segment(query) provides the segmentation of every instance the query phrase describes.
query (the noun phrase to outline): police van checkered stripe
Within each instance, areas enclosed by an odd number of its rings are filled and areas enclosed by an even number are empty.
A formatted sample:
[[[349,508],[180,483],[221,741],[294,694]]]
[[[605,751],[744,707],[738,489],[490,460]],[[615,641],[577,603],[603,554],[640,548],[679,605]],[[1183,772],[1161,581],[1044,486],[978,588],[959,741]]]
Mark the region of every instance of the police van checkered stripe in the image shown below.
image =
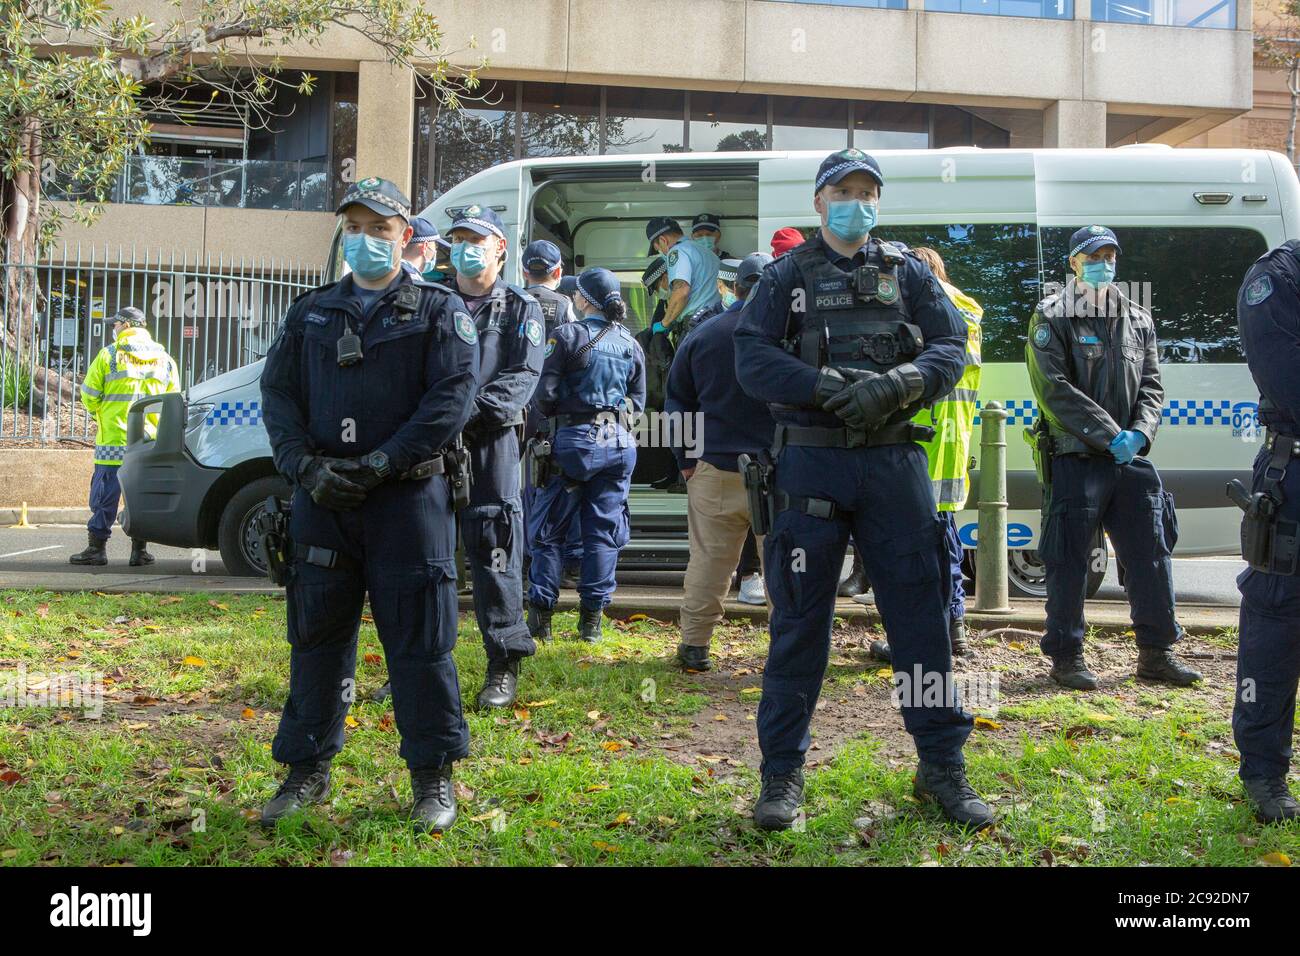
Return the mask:
[[[262,413],[259,401],[236,401],[234,402],[223,402],[214,407],[209,413],[206,419],[206,424],[213,425],[256,425],[262,422]]]
[[[1183,425],[1236,426],[1233,419],[1233,402],[1223,399],[1172,399],[1162,410],[1162,424],[1176,426]],[[1008,399],[1003,404],[1008,414],[1007,425],[1032,425],[1040,415],[1035,401],[1026,399]],[[978,411],[973,423],[980,424]],[[977,401],[977,409],[982,408],[983,402]],[[1254,403],[1243,403],[1249,405],[1253,413]]]

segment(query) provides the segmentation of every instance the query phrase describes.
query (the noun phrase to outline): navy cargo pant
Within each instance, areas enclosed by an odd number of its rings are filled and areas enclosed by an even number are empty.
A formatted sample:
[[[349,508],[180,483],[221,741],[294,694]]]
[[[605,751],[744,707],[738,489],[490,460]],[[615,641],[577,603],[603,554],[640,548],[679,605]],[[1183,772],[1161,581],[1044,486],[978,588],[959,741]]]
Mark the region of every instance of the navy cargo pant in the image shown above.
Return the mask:
[[[1243,779],[1283,777],[1287,774],[1291,757],[1297,687],[1300,676],[1300,576],[1284,576],[1247,569],[1237,579],[1242,596],[1235,705],[1232,720],[1235,741],[1241,756],[1239,774]],[[1291,460],[1283,486],[1282,518],[1300,521],[1300,460]],[[1255,461],[1255,490],[1262,488],[1262,472],[1269,458],[1265,452]]]
[[[459,515],[466,558],[472,576],[475,613],[488,659],[498,662],[533,655],[536,648],[524,621],[522,557],[525,545],[522,503],[520,493],[520,453],[516,428],[511,427],[465,435],[470,454],[472,481],[470,503]]]
[[[118,514],[121,497],[121,489],[119,481],[120,464],[109,465],[95,464],[92,475],[89,499],[91,514],[87,527],[90,534],[101,540],[109,539]]]
[[[1094,554],[1098,527],[1104,528],[1126,573],[1126,585],[1136,640],[1140,647],[1169,648],[1182,636],[1177,623],[1170,556],[1177,539],[1177,522],[1172,495],[1165,491],[1155,465],[1142,457],[1122,466],[1109,456],[1073,455],[1055,456],[1039,552],[1046,570],[1046,629],[1040,645],[1043,653],[1052,657],[1081,650],[1085,631],[1084,605],[1090,564],[1101,557]]]
[[[338,513],[319,507],[301,487],[294,493],[290,530],[294,542],[338,552],[334,568],[295,558],[287,585],[287,632],[291,647],[289,693],[272,749],[273,759],[287,764],[332,758],[344,745],[344,721],[355,694],[355,666],[358,631],[366,592],[386,659],[402,756],[411,769],[440,765],[468,754],[469,730],[463,718],[457,672],[452,655],[457,629],[453,522],[446,478],[438,476],[418,481],[391,481],[373,490],[359,510]]]
[[[582,535],[580,521],[573,521],[570,527],[569,533],[562,547],[562,557],[563,565],[566,570],[580,567],[582,556]],[[525,527],[532,527],[530,516],[534,509],[538,491],[525,472],[522,500],[523,500],[524,522]],[[531,544],[528,548],[531,561]]]
[[[949,616],[951,623],[964,620],[966,595],[962,564],[964,552],[957,524],[955,512],[943,511],[938,516],[943,526],[948,571],[951,587],[949,606]]]
[[[538,607],[553,608],[558,598],[562,569],[562,551],[573,524],[579,522],[582,533],[582,556],[578,590],[583,607],[602,608],[609,604],[616,586],[616,568],[619,553],[631,537],[628,495],[636,458],[635,440],[630,433],[615,423],[596,423],[561,427],[554,439],[553,450],[555,465],[563,472],[537,491],[528,531],[532,549],[529,600]]]
[[[764,544],[766,587],[771,602],[770,647],[756,721],[765,775],[800,768],[810,742],[809,729],[828,661],[835,600],[842,565],[850,535],[864,562],[891,645],[896,690],[901,701],[903,720],[923,761],[960,766],[963,746],[974,719],[958,705],[952,684],[949,633],[949,566],[943,528],[937,516],[923,448],[914,443],[855,449],[790,446],[782,449],[776,470],[777,488],[786,495],[834,501],[837,514],[827,519],[793,508],[780,511]],[[928,696],[920,693],[926,684],[941,689]]]

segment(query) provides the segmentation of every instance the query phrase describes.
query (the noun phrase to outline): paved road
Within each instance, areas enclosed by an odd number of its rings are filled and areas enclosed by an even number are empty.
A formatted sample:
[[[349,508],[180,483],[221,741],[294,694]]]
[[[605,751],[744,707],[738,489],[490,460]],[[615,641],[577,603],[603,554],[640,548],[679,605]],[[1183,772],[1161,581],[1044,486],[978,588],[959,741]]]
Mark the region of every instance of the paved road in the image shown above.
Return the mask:
[[[102,568],[81,569],[67,565],[68,556],[85,547],[86,535],[81,527],[46,526],[34,529],[0,528],[0,586],[30,587],[45,584],[52,587],[95,586],[95,577],[105,577],[104,584],[128,583],[138,588],[142,579],[176,576],[191,578],[195,588],[203,588],[205,580],[220,589],[266,585],[270,583],[253,579],[223,578],[225,570],[217,551],[204,553],[205,564],[200,568],[190,550],[157,545],[150,546],[158,561],[148,568],[128,568],[129,540],[118,532],[109,541],[110,564]],[[1185,603],[1236,606],[1240,603],[1234,580],[1245,564],[1236,558],[1175,559],[1174,570],[1178,600]],[[680,574],[660,572],[626,574],[624,584],[680,586]],[[1116,579],[1113,563],[1097,600],[1123,601],[1125,596]]]

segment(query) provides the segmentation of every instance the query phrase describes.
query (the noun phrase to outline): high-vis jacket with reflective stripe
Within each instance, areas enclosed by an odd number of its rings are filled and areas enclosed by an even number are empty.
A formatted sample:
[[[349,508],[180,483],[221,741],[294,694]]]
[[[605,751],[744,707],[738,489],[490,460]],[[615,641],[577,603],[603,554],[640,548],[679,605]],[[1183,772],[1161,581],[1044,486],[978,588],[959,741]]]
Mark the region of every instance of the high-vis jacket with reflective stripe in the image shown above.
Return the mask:
[[[951,392],[935,401],[932,409],[922,409],[913,421],[934,427],[936,436],[929,442],[922,444],[927,452],[929,471],[939,511],[959,511],[965,506],[969,490],[969,452],[980,382],[981,364],[981,326],[983,310],[977,301],[947,282],[941,282],[943,289],[965,320],[967,330],[966,363],[963,374]]]
[[[162,347],[141,327],[128,327],[119,333],[111,344],[103,348],[91,363],[81,387],[82,398],[88,411],[95,415],[98,428],[94,460],[96,464],[116,465],[122,462],[126,441],[127,413],[132,403],[140,398],[179,390],[179,376],[176,364]],[[146,419],[146,431],[151,437],[156,431],[157,415],[148,415]]]

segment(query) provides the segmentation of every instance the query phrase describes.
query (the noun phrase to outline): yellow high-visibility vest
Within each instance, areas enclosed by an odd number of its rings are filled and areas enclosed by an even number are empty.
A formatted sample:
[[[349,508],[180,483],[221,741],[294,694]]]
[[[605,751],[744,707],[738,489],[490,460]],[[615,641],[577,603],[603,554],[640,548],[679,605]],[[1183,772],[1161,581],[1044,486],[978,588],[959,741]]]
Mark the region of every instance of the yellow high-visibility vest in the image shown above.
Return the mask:
[[[179,374],[175,363],[160,344],[154,341],[145,329],[132,326],[122,330],[111,344],[101,349],[89,367],[80,390],[86,409],[96,416],[97,432],[94,460],[96,464],[121,465],[126,444],[126,427],[127,413],[132,403],[139,398],[179,390]],[[157,415],[146,415],[146,432],[152,436],[156,431]]]
[[[935,429],[935,437],[922,445],[927,453],[929,473],[939,511],[959,511],[965,506],[969,491],[969,452],[980,382],[981,364],[981,326],[983,310],[976,300],[950,284],[940,281],[943,289],[965,320],[967,329],[966,362],[964,373],[951,392],[935,401],[933,408],[921,410],[914,420],[917,424],[930,425]]]

